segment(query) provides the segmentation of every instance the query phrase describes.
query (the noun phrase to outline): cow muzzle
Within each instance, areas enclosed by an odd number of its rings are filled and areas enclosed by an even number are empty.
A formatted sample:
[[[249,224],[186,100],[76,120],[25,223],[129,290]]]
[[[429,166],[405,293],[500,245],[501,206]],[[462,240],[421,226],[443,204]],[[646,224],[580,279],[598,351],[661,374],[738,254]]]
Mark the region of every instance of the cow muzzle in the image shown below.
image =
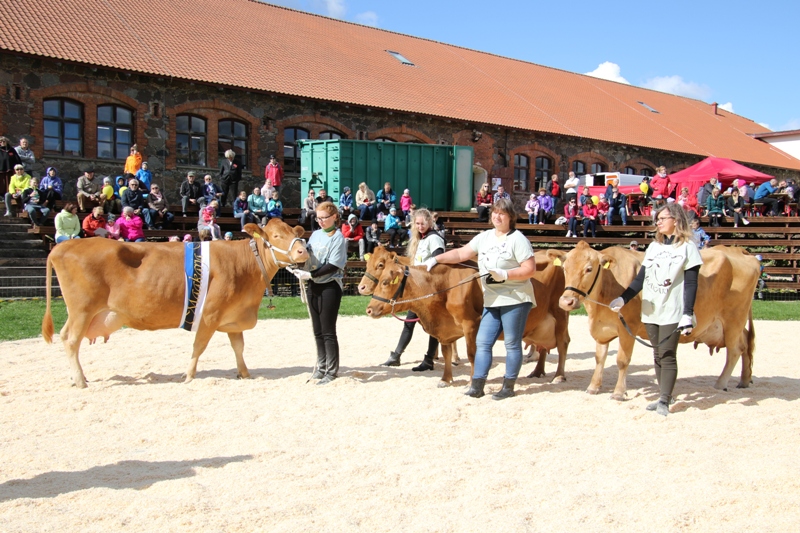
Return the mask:
[[[579,307],[580,303],[578,298],[574,296],[566,296],[562,295],[559,300],[559,305],[563,310],[567,311],[571,311],[576,309]]]

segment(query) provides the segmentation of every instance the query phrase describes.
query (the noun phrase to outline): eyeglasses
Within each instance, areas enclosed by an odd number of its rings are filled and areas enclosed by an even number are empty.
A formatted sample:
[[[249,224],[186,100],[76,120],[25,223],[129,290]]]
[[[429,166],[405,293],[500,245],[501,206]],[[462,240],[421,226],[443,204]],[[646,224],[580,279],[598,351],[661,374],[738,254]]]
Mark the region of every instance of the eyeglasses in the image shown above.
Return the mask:
[[[152,187],[151,190],[159,190],[159,188],[157,187]]]
[[[332,217],[334,215],[329,215],[327,216],[317,216],[318,221],[319,220],[323,220],[323,221],[328,219]]]
[[[659,224],[665,221],[670,219],[674,219],[676,217],[669,216],[667,217],[658,217],[656,220],[656,224]]]

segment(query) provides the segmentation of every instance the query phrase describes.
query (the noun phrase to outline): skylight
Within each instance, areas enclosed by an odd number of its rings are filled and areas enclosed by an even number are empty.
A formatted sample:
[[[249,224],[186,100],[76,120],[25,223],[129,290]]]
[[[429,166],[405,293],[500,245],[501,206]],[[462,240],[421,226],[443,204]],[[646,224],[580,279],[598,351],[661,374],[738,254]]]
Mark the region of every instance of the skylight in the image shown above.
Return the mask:
[[[390,50],[386,50],[387,52],[404,65],[406,65],[415,66],[413,62],[412,62],[406,58],[401,54],[398,52],[392,51]]]
[[[654,113],[659,113],[659,111],[658,111],[647,104],[641,101],[638,101],[638,103],[650,111]]]

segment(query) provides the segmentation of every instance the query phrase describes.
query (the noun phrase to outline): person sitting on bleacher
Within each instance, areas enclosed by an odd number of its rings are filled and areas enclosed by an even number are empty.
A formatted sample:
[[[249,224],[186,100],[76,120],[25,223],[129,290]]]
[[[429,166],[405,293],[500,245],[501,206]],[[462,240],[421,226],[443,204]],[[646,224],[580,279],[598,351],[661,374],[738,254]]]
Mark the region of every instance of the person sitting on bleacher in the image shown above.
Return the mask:
[[[726,213],[734,219],[734,228],[738,227],[740,221],[745,225],[749,225],[749,221],[744,217],[746,205],[739,192],[738,188],[734,187],[731,192],[731,196],[726,201]]]
[[[77,182],[77,202],[81,212],[86,212],[91,211],[96,205],[102,205],[102,194],[101,190],[102,186],[99,182],[95,180],[94,171],[94,167],[90,167],[84,170],[84,175],[79,178]]]
[[[440,220],[438,212],[432,212],[431,215],[433,219],[434,224],[433,228],[442,238],[442,239],[446,240],[446,229],[443,221]],[[412,235],[413,237],[413,232]]]
[[[497,192],[494,194],[493,199],[493,203],[497,203],[499,199],[511,199],[510,194],[505,191],[504,186],[500,185],[499,187],[498,185]]]
[[[242,231],[244,231],[244,226],[248,223],[257,223],[257,220],[250,210],[248,202],[248,196],[246,191],[242,190],[234,201],[233,204],[233,214],[234,218],[240,219]]]
[[[578,217],[581,215],[578,207],[576,198],[572,197],[567,203],[564,208],[564,216],[567,220],[568,230],[565,237],[577,237]]]
[[[55,203],[62,199],[63,189],[63,182],[57,175],[57,171],[55,167],[48,167],[46,172],[39,185],[42,204],[51,210],[55,208]]]
[[[712,194],[707,200],[706,206],[707,212],[711,226],[718,227],[720,226],[720,222],[724,219],[724,212],[725,202],[720,193],[721,192],[719,188],[714,188]]]
[[[51,210],[43,205],[41,192],[38,188],[38,180],[35,178],[31,178],[28,188],[23,191],[21,200],[31,222],[33,228],[44,224]]]
[[[14,168],[15,173],[11,176],[8,189],[5,195],[6,217],[11,217],[11,204],[12,200],[16,202],[20,212],[22,209],[22,195],[23,191],[29,188],[31,176],[24,171],[24,166],[21,164],[16,164]]]
[[[597,206],[598,210],[598,221],[602,224],[606,224],[607,219],[607,215],[610,207],[605,194],[601,193],[599,196],[599,201]]]
[[[207,206],[213,201],[221,199],[223,193],[221,188],[217,184],[213,183],[213,179],[211,175],[206,175],[204,178],[204,184],[202,188],[203,192],[203,196]]]
[[[397,211],[395,207],[391,207],[389,210],[389,214],[384,218],[384,232],[386,232],[389,237],[389,248],[395,248],[395,241],[399,242],[402,237],[402,230],[400,226],[400,220],[397,216]]]
[[[260,190],[261,194],[264,198],[268,200],[268,199],[272,198],[272,193],[277,189],[272,185],[272,181],[266,178],[264,186]]]
[[[762,183],[756,190],[754,199],[756,203],[760,203],[770,208],[770,216],[778,216],[778,200],[774,198],[770,198],[769,195],[775,193],[777,189],[778,181],[774,178],[766,182]]]
[[[700,250],[704,249],[710,240],[710,236],[700,227],[700,218],[693,218],[690,222],[690,224],[693,234],[695,242]]]
[[[77,215],[78,207],[75,203],[67,203],[61,211],[55,216],[55,228],[56,226],[55,240],[56,244],[60,243],[66,240],[76,239],[80,238],[81,224]]]
[[[315,199],[316,207],[322,204],[327,202],[334,203],[333,198],[328,195],[325,189],[320,189],[319,194]]]
[[[590,192],[589,187],[585,186],[583,189],[581,194],[578,198],[578,204],[580,208],[588,203],[593,203],[592,196]],[[613,192],[613,186],[612,189]]]
[[[279,197],[279,192],[275,189],[272,194],[272,198],[268,201],[267,206],[267,214],[269,219],[276,218],[283,219],[282,210],[283,212],[283,205]]]
[[[489,182],[484,182],[478,191],[476,197],[476,211],[478,215],[477,222],[488,222],[489,214],[489,210],[492,205],[493,196],[489,188]]]
[[[187,212],[190,205],[196,206],[201,210],[205,203],[205,199],[202,192],[202,185],[196,182],[196,175],[195,171],[188,171],[186,180],[181,183],[180,191],[183,218],[187,216]]]
[[[110,177],[103,177],[103,186],[101,190],[101,198],[103,202],[102,205],[104,213],[114,213],[121,212],[121,207],[120,200],[116,198]]]
[[[203,208],[198,219],[198,232],[206,231],[210,233],[212,240],[220,240],[222,236],[220,228],[216,221],[218,202],[214,200],[207,205],[207,206]]]
[[[315,207],[316,209],[315,193],[314,189],[309,189],[307,196],[303,201],[300,215],[298,221],[298,225],[304,226],[307,220],[309,223],[309,228],[312,232],[316,229],[316,216]]]
[[[378,226],[377,221],[372,221],[371,225],[366,229],[365,236],[366,243],[365,244],[365,253],[373,253],[375,248],[380,245],[380,239],[382,231]]]
[[[107,225],[107,221],[101,206],[98,206],[93,209],[91,213],[85,217],[82,222],[82,228],[84,233],[84,237],[90,238],[95,236],[100,237],[104,237],[108,234]]]
[[[622,225],[627,225],[627,197],[619,191],[618,186],[614,186],[612,189],[612,193],[611,198],[608,198],[609,206],[606,222],[608,226],[612,224],[614,214],[619,214],[622,221]]]
[[[145,219],[149,227],[155,226],[158,229],[163,229],[164,225],[169,226],[175,217],[169,210],[169,202],[165,195],[157,184],[151,184],[150,193],[148,197],[148,209],[145,210],[146,215]]]
[[[677,203],[683,207],[690,219],[696,217],[701,217],[701,212],[698,203],[696,195],[690,195],[688,187],[682,187],[680,194],[677,199]]]
[[[350,187],[345,186],[339,200],[339,208],[340,216],[341,220],[346,220],[350,217],[348,216],[355,211],[354,200],[353,196],[351,192]]]
[[[119,229],[120,238],[127,242],[144,242],[145,238],[143,230],[143,223],[142,218],[134,214],[134,209],[130,206],[124,206],[122,216],[118,219],[116,223]],[[136,181],[136,186],[138,189],[138,181]]]
[[[598,208],[594,203],[591,197],[583,204],[582,210],[583,218],[583,238],[587,237],[588,230],[590,230],[592,238],[596,237],[596,226],[599,213]]]
[[[396,195],[391,186],[390,182],[386,182],[382,190],[378,192],[376,198],[377,208],[378,212],[385,213],[389,213],[392,207],[395,207],[397,200]]]
[[[536,224],[538,221],[538,216],[540,208],[539,202],[536,193],[531,193],[529,199],[525,205],[525,209],[528,215],[529,224]]]
[[[356,215],[354,214],[350,214],[347,220],[347,224],[342,225],[341,231],[344,237],[347,242],[357,242],[359,253],[359,260],[364,261],[365,245],[364,232]]]
[[[128,183],[128,188],[123,192],[121,201],[123,208],[123,214],[125,207],[131,207],[134,214],[144,220],[145,216],[146,204],[142,192],[139,188],[139,182],[135,178],[131,178]]]
[[[538,197],[539,205],[539,224],[545,224],[548,216],[554,216],[555,205],[555,201],[552,197],[548,195],[545,188],[540,188]]]
[[[364,181],[359,186],[355,199],[356,203],[356,207],[360,212],[360,220],[373,220],[376,215],[376,198],[374,194]]]
[[[248,208],[251,214],[255,219],[256,224],[263,226],[267,220],[267,205],[266,200],[261,193],[261,189],[257,185],[253,190],[252,194],[248,196],[247,200]]]

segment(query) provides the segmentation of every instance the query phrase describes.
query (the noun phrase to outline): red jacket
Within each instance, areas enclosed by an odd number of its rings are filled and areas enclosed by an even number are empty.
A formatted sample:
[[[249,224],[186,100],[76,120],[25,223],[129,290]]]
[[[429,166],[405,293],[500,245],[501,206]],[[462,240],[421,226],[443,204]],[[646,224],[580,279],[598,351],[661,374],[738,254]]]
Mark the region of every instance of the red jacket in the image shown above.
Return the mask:
[[[652,196],[655,197],[661,194],[665,200],[671,192],[669,176],[662,177],[656,173],[656,176],[652,177],[650,183],[651,188],[653,189]]]
[[[349,224],[343,224],[341,228],[342,233],[345,238],[349,238],[358,241],[364,237],[364,232],[362,227],[359,223],[354,227]]]
[[[280,187],[284,173],[283,169],[280,164],[272,165],[270,162],[265,169],[265,180],[270,179],[273,187]]]
[[[587,203],[583,205],[583,217],[593,217],[596,219],[598,216],[598,207],[593,204]]]
[[[82,223],[82,227],[85,233],[86,237],[95,237],[95,231],[100,228],[106,228],[106,221],[105,217],[102,217],[95,219],[93,215],[89,214],[84,218]]]

